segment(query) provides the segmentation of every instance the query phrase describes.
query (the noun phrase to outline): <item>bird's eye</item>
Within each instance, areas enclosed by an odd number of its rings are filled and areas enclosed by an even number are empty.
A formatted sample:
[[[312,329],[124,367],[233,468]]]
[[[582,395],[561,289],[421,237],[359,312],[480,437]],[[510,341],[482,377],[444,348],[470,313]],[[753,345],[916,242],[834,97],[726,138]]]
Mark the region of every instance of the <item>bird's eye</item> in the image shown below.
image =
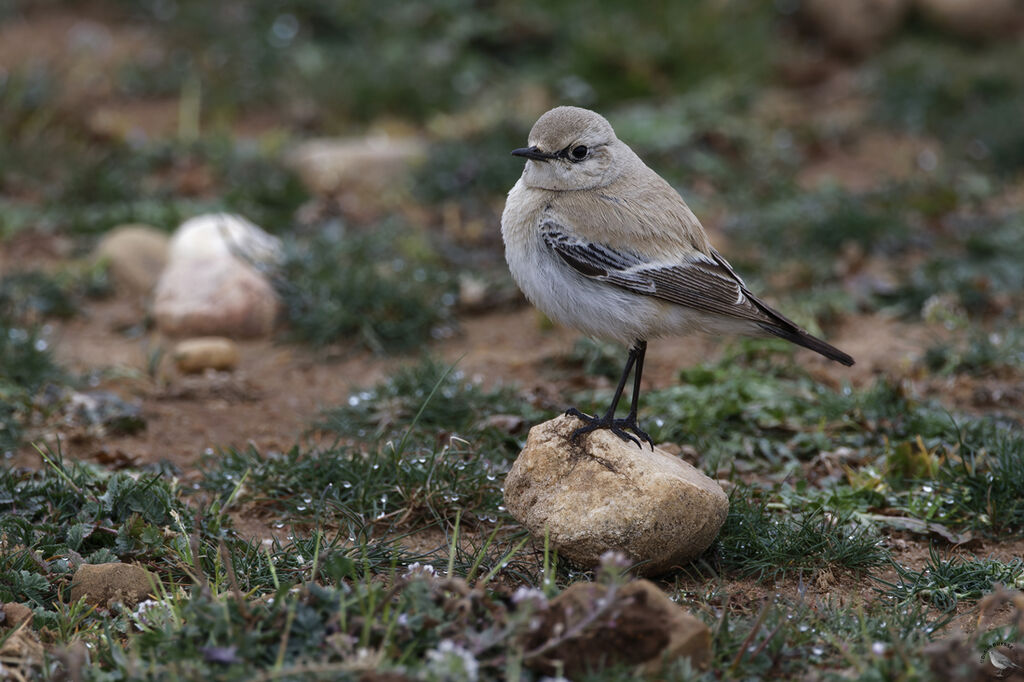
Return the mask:
[[[573,160],[580,160],[584,159],[587,155],[589,150],[587,146],[583,145],[578,145],[572,149],[570,153]]]

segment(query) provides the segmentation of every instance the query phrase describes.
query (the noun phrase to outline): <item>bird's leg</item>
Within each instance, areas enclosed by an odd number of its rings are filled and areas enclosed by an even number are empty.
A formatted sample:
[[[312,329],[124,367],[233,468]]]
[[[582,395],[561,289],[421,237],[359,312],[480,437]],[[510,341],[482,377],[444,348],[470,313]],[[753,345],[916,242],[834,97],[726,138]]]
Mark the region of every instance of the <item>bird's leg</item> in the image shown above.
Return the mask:
[[[647,341],[638,341],[634,347],[636,353],[634,373],[634,382],[630,410],[626,420],[616,420],[616,424],[619,428],[632,430],[642,440],[650,444],[653,450],[654,444],[650,436],[640,428],[637,422],[637,416],[642,373],[647,345]]]
[[[575,408],[567,409],[566,414],[577,417],[585,422],[585,426],[576,429],[571,437],[574,442],[582,435],[600,429],[608,429],[624,440],[633,442],[640,446],[640,441],[624,429],[629,429],[646,441],[653,444],[649,435],[642,431],[637,424],[637,409],[643,361],[646,349],[646,341],[637,341],[630,349],[627,362],[616,389],[610,406],[602,417],[588,415]],[[615,413],[630,373],[635,365],[636,369],[630,413],[626,419],[615,419]]]

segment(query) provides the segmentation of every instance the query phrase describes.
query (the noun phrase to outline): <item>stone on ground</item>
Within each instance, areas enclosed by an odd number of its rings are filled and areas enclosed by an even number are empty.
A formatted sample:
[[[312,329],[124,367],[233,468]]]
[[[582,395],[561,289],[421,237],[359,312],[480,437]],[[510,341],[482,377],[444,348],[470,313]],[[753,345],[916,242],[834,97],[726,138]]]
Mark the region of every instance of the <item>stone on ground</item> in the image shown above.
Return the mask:
[[[312,139],[299,144],[287,155],[286,162],[293,167],[309,188],[317,194],[334,194],[354,185],[377,192],[389,192],[396,184],[401,185],[412,167],[425,159],[426,146],[423,140],[411,136],[399,137],[384,135],[375,135],[370,137],[332,139],[326,138]]]
[[[559,554],[584,567],[595,567],[606,550],[617,550],[639,565],[636,572],[642,575],[660,575],[695,559],[709,547],[726,519],[729,499],[719,485],[687,462],[660,449],[624,441],[605,429],[581,437],[578,444],[570,440],[571,433],[583,423],[574,417],[564,415],[531,428],[526,445],[506,477],[504,497],[508,511],[536,537],[543,538],[546,532]]]
[[[182,341],[175,346],[173,355],[176,366],[183,373],[199,373],[209,369],[221,371],[231,371],[237,366],[239,359],[238,346],[230,339],[223,337],[200,337]]]
[[[151,226],[139,224],[131,224],[117,227],[105,234],[95,249],[94,258],[98,261],[107,263],[113,281],[119,289],[135,294],[148,295],[153,289],[168,260],[169,246],[169,238],[163,231]]]
[[[678,658],[689,657],[694,667],[703,667],[709,662],[711,651],[710,630],[705,623],[674,602],[657,586],[647,580],[637,580],[618,587],[608,603],[609,587],[601,583],[576,582],[555,598],[540,615],[541,622],[525,643],[524,651],[536,650],[549,640],[563,638],[558,645],[527,661],[529,666],[551,675],[560,668],[573,680],[589,672],[613,665],[640,665],[644,673],[654,675],[664,665]],[[593,618],[597,609],[603,609],[600,618]],[[592,621],[587,627],[578,626],[588,619]],[[564,633],[575,631],[577,636],[566,637]]]
[[[113,562],[101,564],[81,564],[72,578],[71,601],[76,602],[84,596],[87,603],[105,607],[119,601],[127,607],[133,607],[138,603],[146,599],[155,589],[155,579],[149,571],[138,565]]]
[[[0,613],[4,614],[0,621],[0,628],[16,628],[33,618],[33,610],[23,604],[14,602],[0,604]]]
[[[803,0],[800,6],[804,21],[811,26],[826,45],[836,51],[860,57],[867,55],[875,49],[888,37],[899,29],[910,8],[910,0]]]
[[[409,204],[409,188],[413,169],[426,160],[427,145],[423,139],[412,135],[395,135],[377,134],[365,137],[332,139],[328,138],[312,139],[299,144],[286,155],[286,163],[295,170],[304,183],[315,195],[331,197],[344,214],[362,220],[370,220]]]
[[[279,240],[243,218],[225,214],[208,214],[191,219],[180,226],[171,241],[169,262],[156,286],[153,312],[158,330],[170,336],[204,336],[255,337],[269,335],[276,324],[280,303],[271,283],[257,266],[271,265],[281,257],[281,245]]]

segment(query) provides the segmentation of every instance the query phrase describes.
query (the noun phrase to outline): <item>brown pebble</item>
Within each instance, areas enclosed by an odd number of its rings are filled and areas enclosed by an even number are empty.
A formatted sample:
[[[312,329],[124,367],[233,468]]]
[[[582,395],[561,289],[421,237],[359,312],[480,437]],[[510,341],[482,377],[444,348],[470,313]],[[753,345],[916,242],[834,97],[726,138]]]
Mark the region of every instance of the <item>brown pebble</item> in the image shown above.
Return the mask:
[[[71,599],[73,603],[84,597],[89,604],[106,607],[115,602],[120,602],[129,607],[134,607],[137,603],[146,599],[155,589],[156,579],[149,571],[139,565],[120,563],[106,563],[102,564],[82,564],[75,573],[72,580]]]
[[[15,628],[34,617],[31,609],[23,604],[15,602],[3,603],[0,607],[5,617],[0,622],[0,627]]]
[[[177,368],[184,373],[199,373],[209,369],[221,371],[230,371],[236,368],[239,360],[238,346],[231,340],[223,337],[200,337],[183,341],[176,345],[173,355]]]

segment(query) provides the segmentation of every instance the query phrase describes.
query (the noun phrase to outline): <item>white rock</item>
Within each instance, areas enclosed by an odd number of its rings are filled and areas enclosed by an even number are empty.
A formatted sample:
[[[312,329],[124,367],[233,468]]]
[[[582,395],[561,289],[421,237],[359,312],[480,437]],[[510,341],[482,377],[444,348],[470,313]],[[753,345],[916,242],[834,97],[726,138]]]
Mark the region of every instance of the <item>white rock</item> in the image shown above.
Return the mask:
[[[646,562],[637,569],[641,575],[659,575],[693,560],[710,546],[728,515],[728,498],[719,485],[689,464],[665,451],[624,441],[605,429],[583,436],[577,445],[568,438],[583,422],[565,415],[531,428],[526,445],[506,477],[504,498],[508,511],[536,537],[542,538],[547,531],[552,545],[562,554],[581,566],[593,567],[608,549],[623,552],[632,562]]]
[[[269,264],[280,260],[282,250],[281,241],[241,216],[229,214],[205,214],[190,219],[178,227],[171,240],[169,257],[171,261],[197,259],[238,257],[259,264]]]
[[[270,282],[253,264],[270,264],[281,258],[281,242],[243,218],[225,214],[212,214],[193,218],[179,227],[171,241],[169,262],[156,286],[153,311],[158,330],[170,336],[211,336],[250,337],[267,335],[273,330],[281,304]]]
[[[134,293],[147,294],[151,292],[168,260],[169,248],[169,238],[162,230],[146,225],[132,224],[117,227],[106,233],[99,242],[94,253],[95,260],[107,263],[116,286]]]

